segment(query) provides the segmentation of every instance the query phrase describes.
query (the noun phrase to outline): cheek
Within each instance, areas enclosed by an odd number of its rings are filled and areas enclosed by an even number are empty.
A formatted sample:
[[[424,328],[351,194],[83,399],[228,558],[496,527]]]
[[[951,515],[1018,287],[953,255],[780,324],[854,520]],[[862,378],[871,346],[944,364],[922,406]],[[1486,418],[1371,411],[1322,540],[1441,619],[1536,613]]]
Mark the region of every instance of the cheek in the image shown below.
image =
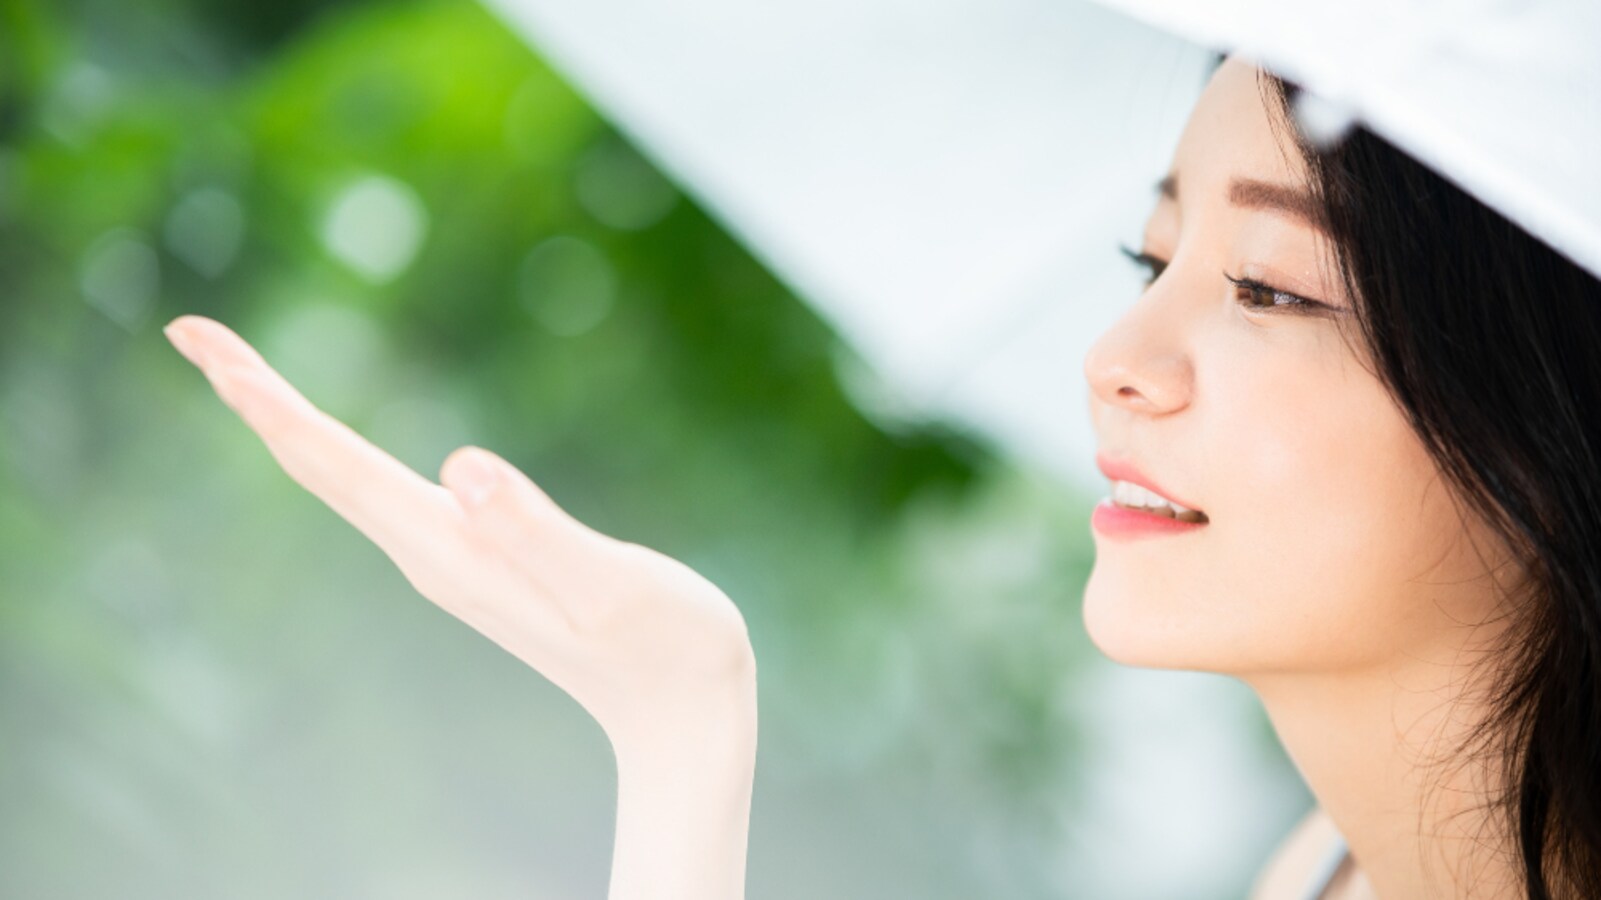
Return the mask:
[[[1213,523],[1195,534],[1110,545],[1102,541],[1085,598],[1085,626],[1104,653],[1128,664],[1231,672],[1342,668],[1377,664],[1403,653],[1425,652],[1452,610],[1483,565],[1467,543],[1455,505],[1430,458],[1382,387],[1359,368],[1308,370],[1305,355],[1276,367],[1259,358],[1225,382],[1220,375],[1184,430],[1163,444],[1172,456],[1190,456],[1188,470]]]
[[[1238,668],[1284,666],[1335,668],[1377,662],[1417,639],[1416,577],[1425,573],[1427,559],[1439,556],[1439,539],[1455,529],[1442,519],[1451,509],[1425,451],[1382,389],[1376,385],[1313,393],[1289,388],[1265,391],[1254,396],[1272,408],[1242,409],[1235,454],[1225,457],[1219,473],[1226,485],[1216,533],[1215,582],[1205,604],[1237,627],[1221,635]]]

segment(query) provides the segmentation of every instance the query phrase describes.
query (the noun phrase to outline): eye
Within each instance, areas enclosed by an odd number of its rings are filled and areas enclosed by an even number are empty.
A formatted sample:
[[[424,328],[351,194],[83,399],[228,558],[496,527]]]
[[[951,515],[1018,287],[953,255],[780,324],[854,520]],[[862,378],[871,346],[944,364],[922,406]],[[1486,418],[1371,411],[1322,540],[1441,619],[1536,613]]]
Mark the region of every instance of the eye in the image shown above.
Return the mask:
[[[1224,277],[1236,287],[1236,300],[1248,309],[1261,311],[1290,308],[1295,312],[1310,312],[1320,308],[1325,308],[1325,304],[1304,298],[1273,287],[1257,280],[1245,277],[1236,278],[1224,272]]]
[[[1145,283],[1148,287],[1160,276],[1167,266],[1167,262],[1142,251],[1137,251],[1125,245],[1120,245],[1121,252],[1136,264],[1146,268],[1148,275]]]
[[[1346,310],[1279,289],[1258,280],[1247,277],[1233,277],[1224,272],[1222,276],[1235,286],[1237,303],[1249,310],[1258,311],[1284,311],[1307,314],[1322,312],[1344,314]],[[1121,252],[1132,261],[1147,270],[1145,285],[1148,289],[1163,273],[1168,266],[1168,262],[1143,251],[1137,251],[1126,245],[1119,245]]]

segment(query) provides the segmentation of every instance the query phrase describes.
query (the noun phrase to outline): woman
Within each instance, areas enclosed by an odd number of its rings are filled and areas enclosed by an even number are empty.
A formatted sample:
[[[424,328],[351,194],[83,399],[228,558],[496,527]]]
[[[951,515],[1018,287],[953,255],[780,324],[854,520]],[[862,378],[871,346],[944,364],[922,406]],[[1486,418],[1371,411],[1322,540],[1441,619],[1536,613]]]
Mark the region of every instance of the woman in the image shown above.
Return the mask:
[[[1255,897],[1601,897],[1601,467],[1587,411],[1601,409],[1601,282],[1361,128],[1327,151],[1300,139],[1290,113],[1295,89],[1233,56],[1218,66],[1190,117],[1134,257],[1150,268],[1149,287],[1083,360],[1102,465],[1114,488],[1092,515],[1098,557],[1084,596],[1084,623],[1097,647],[1122,664],[1228,672],[1253,686],[1319,804],[1256,879]],[[611,897],[742,897],[756,726],[754,656],[738,609],[714,586],[674,560],[587,529],[501,458],[475,447],[452,452],[436,486],[314,408],[229,329],[186,315],[167,330],[294,477],[380,545],[422,593],[548,676],[596,716],[617,752],[620,794]],[[1123,507],[1174,504],[1170,518]]]

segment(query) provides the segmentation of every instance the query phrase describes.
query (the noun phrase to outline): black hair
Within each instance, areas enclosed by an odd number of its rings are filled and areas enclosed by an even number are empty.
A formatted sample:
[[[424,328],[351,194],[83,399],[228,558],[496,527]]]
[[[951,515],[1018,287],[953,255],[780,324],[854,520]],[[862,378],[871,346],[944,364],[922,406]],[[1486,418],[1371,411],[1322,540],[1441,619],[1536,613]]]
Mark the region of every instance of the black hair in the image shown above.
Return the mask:
[[[1491,760],[1502,783],[1481,809],[1500,819],[1529,900],[1601,896],[1601,431],[1601,280],[1428,167],[1358,123],[1335,141],[1315,141],[1296,128],[1295,108],[1303,92],[1296,83],[1259,69],[1264,100],[1291,132],[1331,232],[1339,276],[1354,304],[1356,325],[1366,358],[1457,495],[1512,550],[1526,577],[1504,592],[1512,612],[1501,643],[1494,648],[1488,714],[1457,750]]]

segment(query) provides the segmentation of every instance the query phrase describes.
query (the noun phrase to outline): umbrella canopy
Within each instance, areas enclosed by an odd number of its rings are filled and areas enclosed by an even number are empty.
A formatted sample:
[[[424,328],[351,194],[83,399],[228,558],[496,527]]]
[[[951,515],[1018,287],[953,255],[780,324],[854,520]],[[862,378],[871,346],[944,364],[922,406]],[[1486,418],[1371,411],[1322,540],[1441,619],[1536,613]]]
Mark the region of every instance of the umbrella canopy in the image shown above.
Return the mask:
[[[1311,132],[1333,133],[1359,119],[1588,268],[1601,275],[1601,168],[1590,163],[1601,144],[1601,57],[1585,47],[1601,30],[1601,6],[1588,0],[1534,3],[1355,0],[1319,4],[1278,0],[1112,0],[1105,6],[1074,0],[784,0],[755,4],[728,0],[487,0],[626,133],[835,326],[855,353],[841,358],[860,403],[890,425],[903,417],[944,416],[989,435],[1015,456],[1081,484],[1098,484],[1081,362],[1091,343],[1137,295],[1140,278],[1115,251],[1117,240],[1134,241],[1215,49],[1236,50],[1301,83],[1312,99],[1298,111]]]
[[[902,418],[942,415],[994,437],[1003,448],[1084,484],[1097,483],[1081,362],[1091,342],[1138,295],[1140,275],[1116,250],[1117,240],[1135,241],[1188,111],[1204,84],[1209,53],[1098,5],[1050,0],[793,0],[755,4],[728,0],[489,0],[570,80],[837,329],[854,353],[841,356],[848,382],[864,408],[891,426]]]
[[[1332,117],[1358,120],[1601,278],[1601,91],[1601,5],[1589,0],[1471,0],[1443,2],[1372,0],[1285,3],[1280,0],[1209,0],[1205,4],[1162,0],[1106,0],[1141,19],[1202,43],[1237,51],[1317,92],[1314,129]]]

